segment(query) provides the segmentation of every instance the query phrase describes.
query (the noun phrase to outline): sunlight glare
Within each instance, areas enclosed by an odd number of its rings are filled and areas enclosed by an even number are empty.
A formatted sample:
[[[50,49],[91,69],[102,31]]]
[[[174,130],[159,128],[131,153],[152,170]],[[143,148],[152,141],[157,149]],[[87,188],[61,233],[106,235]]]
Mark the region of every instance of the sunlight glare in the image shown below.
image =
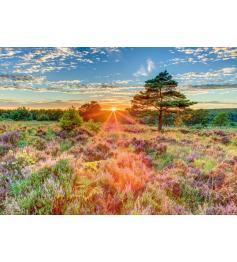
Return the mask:
[[[112,107],[111,110],[113,112],[114,112],[118,109],[116,107]]]

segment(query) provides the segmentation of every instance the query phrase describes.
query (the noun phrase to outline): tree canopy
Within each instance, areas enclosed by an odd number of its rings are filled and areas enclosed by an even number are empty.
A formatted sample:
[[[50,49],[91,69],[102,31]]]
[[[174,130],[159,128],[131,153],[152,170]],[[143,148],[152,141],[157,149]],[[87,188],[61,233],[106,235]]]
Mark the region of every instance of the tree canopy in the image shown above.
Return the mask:
[[[91,101],[91,102],[83,104],[79,109],[80,114],[83,118],[86,121],[90,119],[93,119],[97,117],[95,116],[98,116],[101,111],[101,107],[99,103],[96,101]]]
[[[186,98],[186,96],[179,91],[177,89],[178,84],[166,70],[161,72],[153,79],[145,81],[145,90],[140,92],[133,97],[132,102],[132,110],[139,111],[150,109],[157,110],[158,112],[158,130],[162,130],[163,123],[162,120],[163,116],[163,112],[167,111],[171,111],[175,112],[183,110],[192,105],[196,102],[192,102]]]

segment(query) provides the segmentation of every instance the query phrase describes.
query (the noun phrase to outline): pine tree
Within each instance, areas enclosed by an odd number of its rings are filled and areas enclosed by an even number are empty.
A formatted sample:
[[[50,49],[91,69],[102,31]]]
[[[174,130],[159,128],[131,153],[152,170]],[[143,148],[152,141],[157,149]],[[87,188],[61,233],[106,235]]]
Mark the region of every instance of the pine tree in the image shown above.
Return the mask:
[[[153,79],[145,81],[145,90],[140,92],[132,98],[132,110],[142,111],[149,109],[154,109],[158,111],[158,130],[161,131],[163,124],[162,117],[163,119],[163,113],[167,111],[179,111],[179,112],[192,105],[196,103],[191,101],[187,99],[186,100],[186,96],[177,90],[178,83],[174,80],[173,80],[171,75],[166,71],[160,73]]]

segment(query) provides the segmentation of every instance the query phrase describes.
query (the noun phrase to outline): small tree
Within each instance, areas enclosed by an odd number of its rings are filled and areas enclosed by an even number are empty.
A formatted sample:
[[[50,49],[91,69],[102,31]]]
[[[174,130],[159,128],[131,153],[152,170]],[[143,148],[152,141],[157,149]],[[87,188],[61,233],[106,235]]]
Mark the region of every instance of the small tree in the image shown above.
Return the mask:
[[[96,119],[96,118],[99,114],[101,112],[101,108],[100,104],[96,101],[92,101],[89,103],[83,104],[79,109],[80,114],[86,122],[87,121],[90,119]]]
[[[162,118],[165,111],[171,111],[175,112],[183,110],[191,105],[195,104],[195,102],[192,102],[186,99],[185,95],[180,92],[176,90],[178,83],[174,80],[173,80],[171,75],[165,70],[165,71],[158,74],[154,79],[148,80],[145,83],[145,91],[141,91],[133,97],[132,102],[132,106],[133,110],[137,110],[139,111],[149,109],[153,109],[157,110],[158,114],[158,130],[161,131],[163,124]]]
[[[68,110],[64,112],[62,117],[60,118],[59,122],[61,127],[66,130],[71,130],[75,128],[75,127],[82,126],[80,125],[84,122],[83,121],[78,111],[73,107],[72,107],[68,109]]]
[[[227,126],[229,123],[229,117],[227,112],[220,112],[214,117],[213,121],[213,125],[218,126]]]

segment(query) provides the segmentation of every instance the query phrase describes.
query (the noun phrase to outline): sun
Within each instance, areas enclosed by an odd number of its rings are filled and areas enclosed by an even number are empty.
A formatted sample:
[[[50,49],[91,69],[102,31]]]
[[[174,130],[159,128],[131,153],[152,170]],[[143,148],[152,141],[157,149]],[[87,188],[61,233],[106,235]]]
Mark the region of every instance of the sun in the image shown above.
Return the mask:
[[[117,108],[116,107],[112,107],[111,110],[112,112],[116,112],[117,110]]]

